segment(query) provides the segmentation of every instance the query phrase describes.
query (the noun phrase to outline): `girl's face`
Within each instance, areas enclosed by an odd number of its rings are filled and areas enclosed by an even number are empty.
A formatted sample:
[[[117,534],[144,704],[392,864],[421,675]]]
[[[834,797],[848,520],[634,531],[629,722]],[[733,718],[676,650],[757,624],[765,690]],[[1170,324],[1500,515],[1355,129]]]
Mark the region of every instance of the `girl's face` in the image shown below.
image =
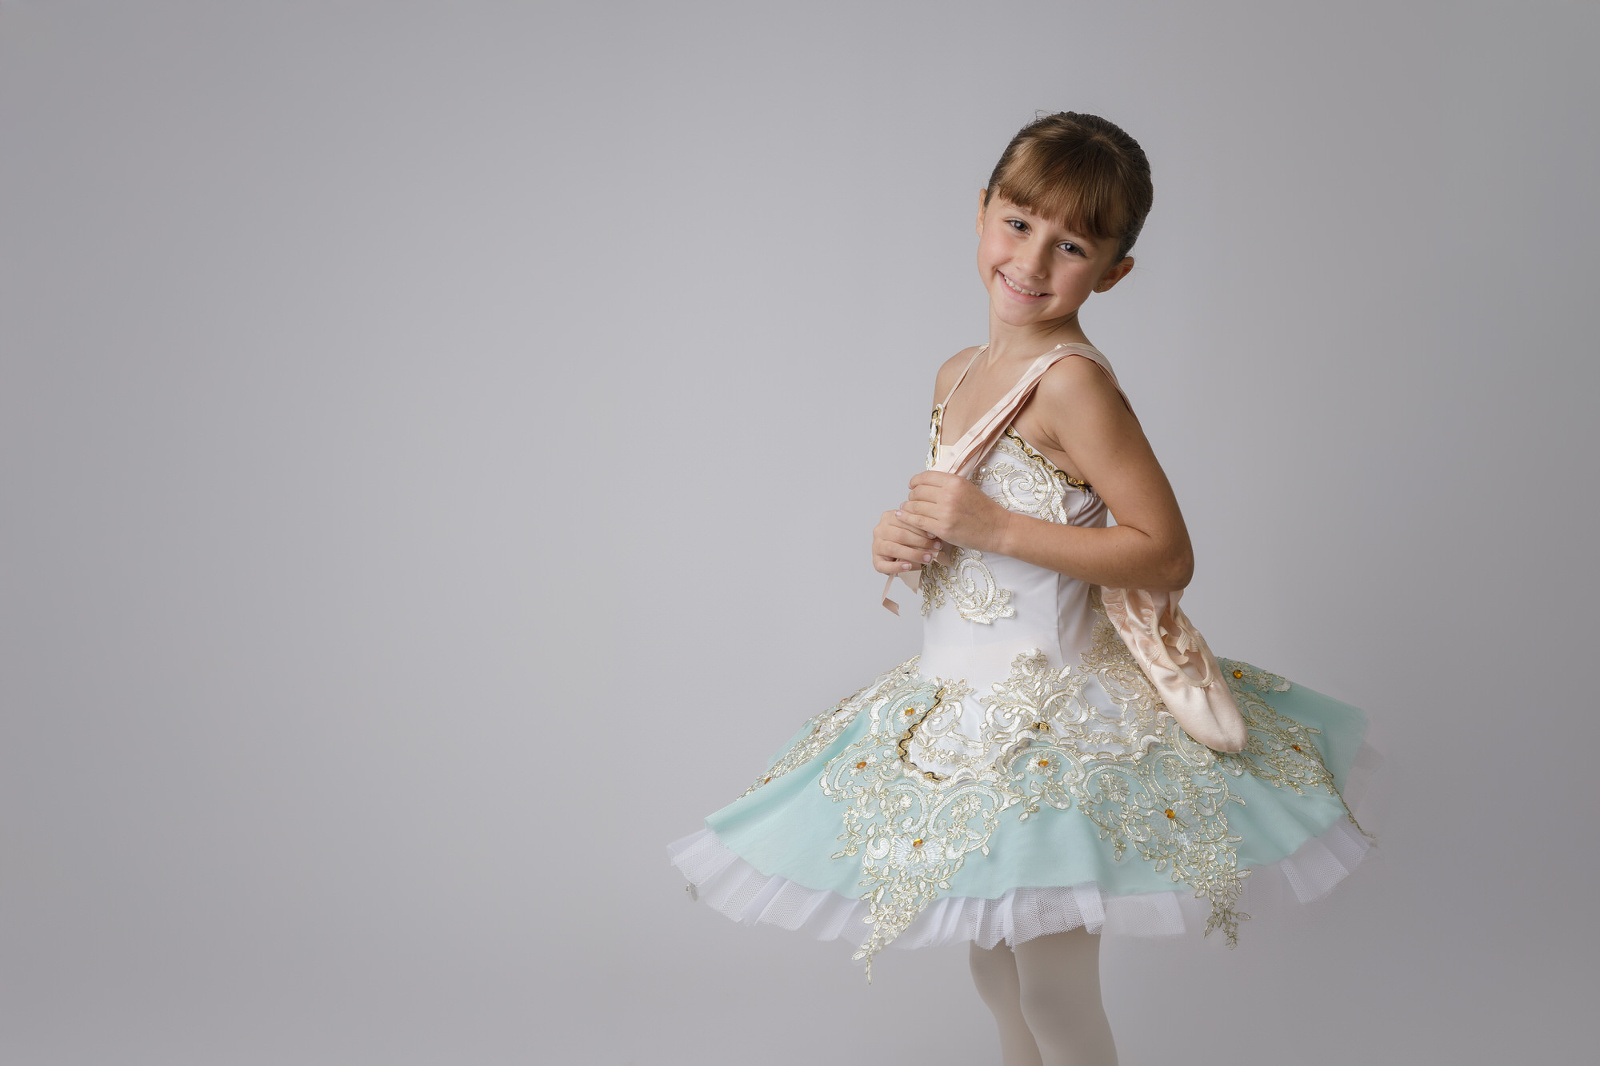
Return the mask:
[[[1093,292],[1107,291],[1133,268],[1131,256],[1116,260],[1117,239],[1093,239],[1075,234],[1058,223],[1036,215],[997,195],[986,205],[981,190],[977,227],[979,239],[977,258],[980,275],[989,293],[991,312],[1012,327],[1048,326],[1070,318]]]

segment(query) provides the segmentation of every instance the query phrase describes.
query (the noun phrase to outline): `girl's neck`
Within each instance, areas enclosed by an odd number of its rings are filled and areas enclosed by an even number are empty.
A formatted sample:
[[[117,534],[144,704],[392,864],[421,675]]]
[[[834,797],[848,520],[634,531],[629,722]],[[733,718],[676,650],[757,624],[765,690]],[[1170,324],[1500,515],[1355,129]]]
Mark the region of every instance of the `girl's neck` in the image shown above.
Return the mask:
[[[1014,326],[990,315],[989,346],[985,360],[991,364],[1034,358],[1062,343],[1090,344],[1079,323],[1075,311],[1069,318],[1056,321],[1025,326]]]

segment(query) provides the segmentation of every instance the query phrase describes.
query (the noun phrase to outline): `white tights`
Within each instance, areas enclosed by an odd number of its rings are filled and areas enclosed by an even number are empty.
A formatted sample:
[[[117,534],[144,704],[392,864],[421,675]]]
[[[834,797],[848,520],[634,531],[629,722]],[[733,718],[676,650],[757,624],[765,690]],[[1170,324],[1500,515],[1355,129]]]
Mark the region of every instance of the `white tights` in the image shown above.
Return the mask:
[[[999,1030],[1004,1066],[1116,1066],[1117,1058],[1112,1033],[1101,1003],[1098,958],[1100,937],[1081,928],[1036,938],[1011,947],[1003,941],[992,950],[971,944],[970,965],[979,994],[994,1015]]]

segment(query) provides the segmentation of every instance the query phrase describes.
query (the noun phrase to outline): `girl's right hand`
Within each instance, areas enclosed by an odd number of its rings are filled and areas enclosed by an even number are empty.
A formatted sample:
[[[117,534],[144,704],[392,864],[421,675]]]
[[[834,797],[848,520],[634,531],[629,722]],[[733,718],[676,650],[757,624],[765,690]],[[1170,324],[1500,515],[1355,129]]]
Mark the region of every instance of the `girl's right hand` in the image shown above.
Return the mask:
[[[897,575],[918,569],[935,558],[943,546],[939,539],[928,536],[908,523],[893,510],[884,512],[873,532],[872,551],[874,570],[887,575]]]

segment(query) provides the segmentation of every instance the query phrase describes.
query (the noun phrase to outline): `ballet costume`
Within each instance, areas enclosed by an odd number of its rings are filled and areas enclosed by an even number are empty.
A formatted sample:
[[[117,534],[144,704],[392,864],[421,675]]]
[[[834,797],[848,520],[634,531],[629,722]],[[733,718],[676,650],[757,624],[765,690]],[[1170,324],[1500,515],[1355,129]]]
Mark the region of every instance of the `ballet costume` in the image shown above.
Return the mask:
[[[1273,896],[1308,902],[1325,894],[1367,855],[1374,842],[1345,803],[1347,779],[1382,762],[1366,741],[1365,713],[1243,661],[1216,659],[1249,732],[1242,751],[1216,751],[1192,739],[1173,717],[1109,619],[1098,586],[1012,557],[951,546],[920,573],[923,650],[805,722],[738,798],[706,818],[704,828],[669,845],[669,859],[688,881],[688,893],[732,918],[847,940],[867,967],[884,946],[921,947],[970,940],[987,949],[1083,926],[1092,934],[1181,934],[1195,918],[1236,946],[1247,903],[1274,881]],[[986,414],[1007,423],[971,476],[986,495],[1008,510],[1059,524],[1104,528],[1108,509],[1091,486],[1059,469],[1009,425],[1010,410]],[[946,454],[940,424],[949,396],[932,413],[928,466]],[[1060,345],[1052,357],[1081,356],[1112,372],[1102,353],[1086,344]]]

